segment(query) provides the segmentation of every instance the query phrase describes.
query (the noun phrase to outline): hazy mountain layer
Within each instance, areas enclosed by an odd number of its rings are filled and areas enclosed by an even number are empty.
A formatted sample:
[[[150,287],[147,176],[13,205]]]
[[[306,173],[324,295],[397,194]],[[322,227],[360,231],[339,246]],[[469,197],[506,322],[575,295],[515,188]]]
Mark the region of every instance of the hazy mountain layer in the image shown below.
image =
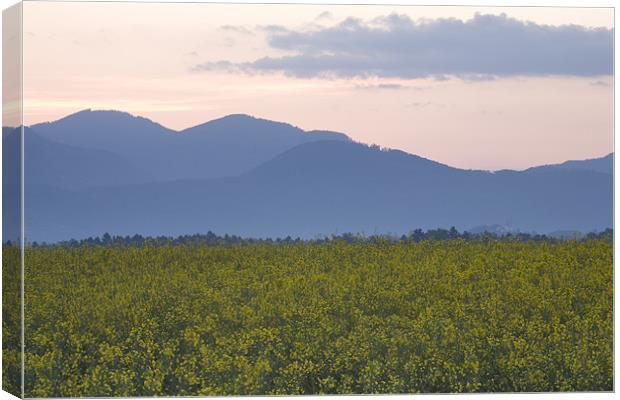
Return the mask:
[[[260,119],[245,115],[231,115],[178,132],[164,127],[147,119],[116,111],[98,111],[84,110],[54,122],[32,125],[32,130],[48,140],[75,147],[107,151],[124,158],[158,180],[199,179],[235,176],[247,171],[297,145],[318,140],[350,140],[347,136],[341,133],[325,131],[315,131],[307,132],[288,124]],[[30,151],[26,146],[26,154]]]
[[[457,169],[399,151],[388,151],[351,142],[321,141],[298,145],[239,177],[202,180],[181,180],[75,190],[32,184],[26,190],[26,222],[28,239],[52,241],[74,237],[79,238],[108,232],[112,234],[175,235],[212,231],[247,236],[299,236],[309,238],[321,234],[341,233],[345,231],[371,233],[404,233],[416,228],[456,227],[460,230],[482,225],[508,224],[522,231],[548,232],[562,230],[592,231],[612,226],[612,174],[576,169],[535,169],[522,172],[506,171],[495,173]]]

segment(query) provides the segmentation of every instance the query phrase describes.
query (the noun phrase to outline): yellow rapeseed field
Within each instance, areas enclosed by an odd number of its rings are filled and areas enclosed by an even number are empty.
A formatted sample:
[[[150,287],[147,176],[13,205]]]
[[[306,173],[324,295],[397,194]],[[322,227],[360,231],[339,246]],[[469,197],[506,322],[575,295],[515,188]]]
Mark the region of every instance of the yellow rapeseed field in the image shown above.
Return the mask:
[[[613,245],[607,241],[520,242],[507,240],[472,242],[456,239],[447,241],[352,243],[341,242],[220,246],[96,246],[27,248],[25,255],[25,396],[33,397],[354,393],[581,391],[613,390]],[[5,301],[4,374],[19,382],[18,350],[19,336],[19,309]],[[18,285],[5,286],[5,295],[17,301]],[[7,247],[3,259],[11,260],[13,248]]]

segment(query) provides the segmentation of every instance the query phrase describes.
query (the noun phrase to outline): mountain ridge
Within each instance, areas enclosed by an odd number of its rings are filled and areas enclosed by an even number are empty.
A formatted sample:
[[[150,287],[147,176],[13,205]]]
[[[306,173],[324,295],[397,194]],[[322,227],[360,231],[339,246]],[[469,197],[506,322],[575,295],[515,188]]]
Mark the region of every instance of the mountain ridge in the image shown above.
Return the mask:
[[[86,111],[61,123],[25,128],[26,208],[27,240],[49,242],[100,235],[104,231],[112,234],[175,235],[211,231],[258,237],[314,236],[342,232],[403,234],[414,229],[456,228],[462,230],[478,227],[509,226],[523,232],[593,231],[613,227],[613,153],[599,160],[572,161],[567,164],[535,167],[524,171],[506,170],[492,172],[457,168],[403,151],[355,142],[347,136],[329,131],[317,131],[316,137],[292,125],[236,114],[194,127],[190,134],[179,134],[149,120],[137,118],[127,113]],[[3,197],[7,204],[14,204],[8,189]],[[136,133],[125,127],[131,126],[148,128]],[[10,149],[9,135],[3,133],[3,140]],[[144,146],[147,138],[155,138],[152,145]],[[131,135],[130,144],[125,146],[125,135]],[[54,142],[55,133],[63,140]],[[9,164],[11,157],[2,157]]]
[[[101,110],[97,111],[86,109],[52,122],[31,125],[30,129],[47,140],[76,147],[109,151],[125,158],[163,180],[172,180],[188,178],[203,179],[239,175],[272,158],[284,151],[297,145],[316,140],[351,140],[343,133],[327,131],[304,131],[289,124],[262,119],[243,114],[230,115],[180,131],[169,129],[149,119],[118,111]]]
[[[354,141],[347,134],[340,132],[328,130],[315,129],[306,131],[290,123],[275,121],[259,117],[244,113],[235,113],[226,115],[192,126],[178,130],[167,127],[151,119],[119,110],[109,109],[94,109],[88,108],[68,115],[53,121],[43,122],[34,124],[28,127],[36,131],[48,131],[50,126],[59,123],[69,121],[77,117],[88,115],[94,115],[101,116],[105,115],[132,121],[140,121],[151,125],[157,127],[157,129],[171,134],[192,133],[198,132],[202,129],[216,125],[224,121],[249,121],[269,124],[272,129],[274,126],[285,127],[300,134],[321,135],[329,136],[328,138],[320,137],[316,140],[333,140]],[[575,160],[568,160],[558,163],[536,165],[523,169],[509,169],[487,170],[453,167],[459,169],[471,171],[487,171],[496,173],[506,171],[515,171],[520,172],[543,168],[573,168],[582,169],[584,168],[574,164],[594,162],[609,162],[613,167],[613,152],[601,156]],[[408,154],[415,155],[415,154],[399,149],[389,149],[394,150],[402,151]],[[43,137],[50,132],[41,132]],[[440,161],[432,160],[441,164],[448,165]],[[67,141],[60,139],[61,143]],[[595,170],[601,171],[601,167]],[[605,172],[610,173],[608,168]],[[48,136],[48,139],[54,139]]]
[[[563,169],[568,170],[577,169],[584,170],[584,169],[611,174],[613,173],[614,153],[612,152],[604,156],[584,159],[580,160],[567,160],[561,163],[544,165],[532,167],[525,170],[526,171],[546,169]]]
[[[303,144],[284,155],[237,177],[145,183],[70,191],[38,185],[28,185],[26,194],[27,224],[30,228],[30,240],[51,241],[92,236],[107,232],[111,234],[174,235],[211,231],[254,237],[284,237],[289,235],[311,238],[318,234],[345,232],[402,234],[417,228],[427,229],[455,227],[464,230],[477,226],[509,223],[521,232],[588,231],[602,230],[613,225],[612,175],[592,171],[543,171],[532,173],[515,172],[498,174],[481,171],[474,172],[456,169],[395,151],[387,151],[351,142],[324,141]],[[318,156],[325,162],[315,169]],[[301,151],[306,157],[293,157]]]

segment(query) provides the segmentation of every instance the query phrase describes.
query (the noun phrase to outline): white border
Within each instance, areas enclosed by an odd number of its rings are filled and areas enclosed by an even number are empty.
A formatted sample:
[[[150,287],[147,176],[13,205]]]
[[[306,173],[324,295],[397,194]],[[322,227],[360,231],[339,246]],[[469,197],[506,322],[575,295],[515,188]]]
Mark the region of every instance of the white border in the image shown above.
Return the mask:
[[[413,0],[378,0],[372,1],[356,0],[291,0],[287,1],[277,0],[248,0],[242,1],[220,0],[218,1],[203,1],[207,3],[269,3],[314,4],[351,4],[400,5],[424,5],[439,6],[443,5],[462,6],[540,7],[544,6],[557,7],[615,7],[615,2],[610,0],[583,0],[579,1],[571,0],[546,0],[542,3],[533,1],[497,0],[493,1],[485,0],[466,1],[462,0],[446,0],[442,1],[432,0],[419,1]],[[615,393],[550,393],[538,394],[534,393],[522,394],[509,394],[492,393],[488,394],[470,394],[448,395],[437,394],[419,395],[382,395],[377,397],[388,400],[407,399],[423,399],[452,398],[464,395],[467,399],[489,399],[497,397],[504,399],[536,399],[540,398],[561,399],[610,399],[615,397]],[[614,351],[617,343],[620,323],[616,315],[615,305],[620,299],[615,272],[614,274]],[[243,396],[245,397],[231,396],[224,399],[238,400],[252,398],[268,399],[291,398],[302,398],[293,396]],[[177,3],[198,2],[200,1],[176,0],[130,0],[134,2],[164,2]],[[5,9],[19,2],[15,0],[0,0],[0,8]],[[618,187],[614,184],[614,211],[619,204]],[[0,400],[16,399],[15,397],[5,392],[0,391]],[[615,102],[616,83],[614,79],[614,126],[618,112]],[[620,380],[619,368],[614,368],[614,380],[615,386]],[[319,400],[325,396],[303,396],[303,399],[314,400]],[[341,395],[336,397],[342,399],[356,399],[360,396]],[[619,176],[620,168],[615,162],[614,169],[614,177]],[[85,1],[97,2],[102,0],[46,0],[50,1]],[[615,234],[614,243],[614,248],[618,250],[619,238]],[[616,46],[614,42],[614,63],[617,62]],[[614,25],[618,27],[618,16],[614,15]],[[614,212],[614,227],[618,226],[616,222],[616,215]],[[24,228],[23,213],[22,214],[22,233]],[[22,280],[22,308],[23,304],[23,278]],[[614,354],[614,367],[617,360]],[[616,258],[614,253],[614,263],[616,267]],[[0,203],[2,190],[0,185]],[[0,92],[3,86],[0,81]],[[616,154],[615,142],[614,140],[614,151]],[[111,2],[120,0],[105,0]],[[131,399],[119,397],[117,399]]]

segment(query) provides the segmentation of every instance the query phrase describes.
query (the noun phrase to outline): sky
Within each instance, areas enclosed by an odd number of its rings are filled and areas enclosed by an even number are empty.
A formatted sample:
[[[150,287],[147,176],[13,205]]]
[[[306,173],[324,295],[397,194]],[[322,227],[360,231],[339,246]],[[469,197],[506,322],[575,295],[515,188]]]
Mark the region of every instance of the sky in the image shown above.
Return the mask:
[[[320,129],[344,132],[357,141],[399,149],[457,167],[476,169],[522,169],[536,165],[603,156],[613,151],[613,9],[606,8],[362,6],[163,3],[94,3],[26,2],[24,6],[24,124],[54,120],[83,109],[115,109],[146,117],[177,131],[236,112],[289,123],[307,130]]]

